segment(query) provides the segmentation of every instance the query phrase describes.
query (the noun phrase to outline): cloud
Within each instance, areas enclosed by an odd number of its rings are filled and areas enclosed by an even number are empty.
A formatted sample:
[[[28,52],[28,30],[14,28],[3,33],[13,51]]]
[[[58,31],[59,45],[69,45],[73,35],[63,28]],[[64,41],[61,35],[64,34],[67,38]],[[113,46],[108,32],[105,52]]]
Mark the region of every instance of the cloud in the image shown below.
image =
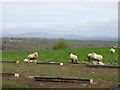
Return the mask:
[[[11,32],[19,34],[22,33],[37,32],[48,32],[60,34],[73,34],[77,35],[92,36],[102,36],[117,37],[118,31],[118,29],[117,20],[110,20],[112,21],[104,22],[92,22],[84,24],[76,23],[77,24],[73,23],[74,24],[69,23],[65,24],[67,23],[62,24],[64,23],[59,24],[55,23],[23,23],[25,24],[21,23],[22,24],[18,23],[18,24],[14,23],[10,24],[12,23],[7,23],[3,25],[3,29],[4,29],[3,33],[10,33],[8,32],[12,33]]]
[[[14,0],[1,0],[0,2],[118,2],[120,0],[16,0],[18,1]]]
[[[5,22],[20,22],[20,23],[24,22],[24,21],[29,23],[29,22],[33,23],[34,22],[54,22],[60,22],[58,21],[65,22],[69,21],[72,22],[82,22],[80,21],[84,22],[94,20],[104,20],[116,19],[118,14],[117,11],[118,13],[117,7],[117,3],[102,3],[92,2],[94,3],[89,2],[85,3],[86,2],[76,3],[54,3],[56,2],[51,3],[47,2],[47,3],[42,2],[40,3],[3,3],[3,18]],[[21,20],[22,19],[24,20]]]
[[[33,32],[40,32],[42,31],[55,33],[66,34],[75,34],[89,36],[97,36],[95,35],[102,36],[106,36],[106,32],[108,36],[116,36],[117,32],[117,21],[118,9],[117,5],[119,5],[115,2],[109,2],[111,3],[105,2],[81,2],[60,2],[62,3],[54,2],[45,2],[29,3],[25,2],[17,3],[11,3],[7,2],[9,3],[4,3],[2,4],[2,8],[3,14],[2,12],[3,20],[3,33],[13,33],[15,34]]]

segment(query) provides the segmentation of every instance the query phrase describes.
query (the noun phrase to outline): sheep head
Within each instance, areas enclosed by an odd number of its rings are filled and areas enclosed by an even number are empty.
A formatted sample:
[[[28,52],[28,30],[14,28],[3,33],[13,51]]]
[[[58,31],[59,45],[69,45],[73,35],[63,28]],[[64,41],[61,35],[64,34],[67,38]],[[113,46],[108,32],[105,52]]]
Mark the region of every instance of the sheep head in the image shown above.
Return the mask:
[[[38,57],[38,53],[36,52],[34,53],[36,57]]]
[[[71,53],[68,55],[72,56],[70,55],[75,55]]]

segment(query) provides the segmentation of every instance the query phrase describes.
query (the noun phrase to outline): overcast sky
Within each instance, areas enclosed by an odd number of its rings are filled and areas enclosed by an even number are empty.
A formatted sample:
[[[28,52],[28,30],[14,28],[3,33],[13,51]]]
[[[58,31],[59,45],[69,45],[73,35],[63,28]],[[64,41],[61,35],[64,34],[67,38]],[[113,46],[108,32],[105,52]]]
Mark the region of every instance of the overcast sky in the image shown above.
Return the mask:
[[[2,17],[0,17],[2,26],[3,34],[17,34],[33,32],[46,32],[62,34],[72,34],[88,36],[102,36],[117,37],[118,31],[118,3],[116,2],[5,2],[0,4],[2,12],[2,14],[1,12]]]

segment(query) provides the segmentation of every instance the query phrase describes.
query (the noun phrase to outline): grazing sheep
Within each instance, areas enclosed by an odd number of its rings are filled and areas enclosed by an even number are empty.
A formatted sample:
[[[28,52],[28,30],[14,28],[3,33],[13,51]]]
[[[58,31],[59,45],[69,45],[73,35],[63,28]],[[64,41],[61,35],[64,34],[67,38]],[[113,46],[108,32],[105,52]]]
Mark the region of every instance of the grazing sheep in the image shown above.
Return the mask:
[[[89,53],[87,56],[87,57],[89,61],[92,60],[93,60],[94,56],[96,53]]]
[[[27,59],[32,60],[36,59],[38,57],[38,53],[36,52],[32,54],[29,54],[27,58]]]
[[[115,53],[115,49],[111,48],[113,49],[110,49],[110,53]]]
[[[35,59],[37,59],[38,55],[38,54],[36,51],[35,53],[31,54],[28,55],[26,59],[24,59],[24,62],[28,63],[32,63],[34,59],[34,63],[35,62],[37,62]]]
[[[93,61],[93,64],[96,65],[106,65],[101,61]]]
[[[89,53],[87,56],[88,60],[90,61],[92,58],[91,59],[92,53]]]
[[[29,63],[29,59],[24,59],[25,64],[26,63]]]
[[[94,65],[98,65],[98,61],[94,61],[92,62]]]
[[[103,57],[104,56],[100,55],[93,53],[93,60],[100,61],[104,60],[103,59]]]
[[[30,60],[30,63],[34,61],[32,60]]]
[[[101,61],[99,62],[97,63],[101,65],[106,65]]]
[[[71,53],[70,56],[71,61],[72,59],[72,64],[75,60],[77,62],[78,61],[78,57],[75,55]]]
[[[102,59],[103,61],[103,56],[101,55],[99,55],[95,53],[90,53],[87,55],[89,62],[91,60],[98,61],[98,65],[99,64],[102,65],[103,65]],[[97,64],[96,62],[92,62],[95,64]]]

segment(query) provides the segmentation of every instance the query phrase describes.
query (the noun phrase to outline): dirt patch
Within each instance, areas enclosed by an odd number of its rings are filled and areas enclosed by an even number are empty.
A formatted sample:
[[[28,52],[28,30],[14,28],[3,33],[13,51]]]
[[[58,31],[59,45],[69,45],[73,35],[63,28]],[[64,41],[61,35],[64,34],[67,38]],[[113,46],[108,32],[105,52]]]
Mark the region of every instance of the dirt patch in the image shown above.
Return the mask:
[[[15,73],[19,73],[20,75],[20,77],[19,78],[13,77],[3,77],[3,84],[5,80],[6,81],[9,81],[13,83],[21,85],[25,85],[28,88],[108,88],[117,89],[119,84],[117,80],[118,78],[118,69],[100,68],[93,68],[85,67],[85,65],[71,64],[64,64],[63,66],[53,65],[36,65],[33,67],[29,67],[32,65],[28,65],[24,67],[24,70],[22,66],[22,65],[18,67],[13,65],[15,69],[13,69],[14,74]],[[95,83],[91,84],[88,82],[51,82],[35,81],[32,79],[25,78],[25,76],[43,76],[60,77],[68,77],[85,78],[90,78],[94,80],[94,82]],[[5,68],[7,68],[6,65],[2,67]],[[12,63],[11,66],[12,68]],[[4,73],[4,70],[3,71]]]
[[[101,80],[94,81],[94,82],[95,83],[91,84],[88,82],[51,82],[37,81],[32,80],[34,79],[30,79],[23,77],[16,78],[14,77],[3,77],[3,83],[5,79],[6,80],[9,81],[16,83],[17,84],[23,85],[27,85],[27,88],[119,88],[117,87],[118,83],[114,82],[101,81]]]

